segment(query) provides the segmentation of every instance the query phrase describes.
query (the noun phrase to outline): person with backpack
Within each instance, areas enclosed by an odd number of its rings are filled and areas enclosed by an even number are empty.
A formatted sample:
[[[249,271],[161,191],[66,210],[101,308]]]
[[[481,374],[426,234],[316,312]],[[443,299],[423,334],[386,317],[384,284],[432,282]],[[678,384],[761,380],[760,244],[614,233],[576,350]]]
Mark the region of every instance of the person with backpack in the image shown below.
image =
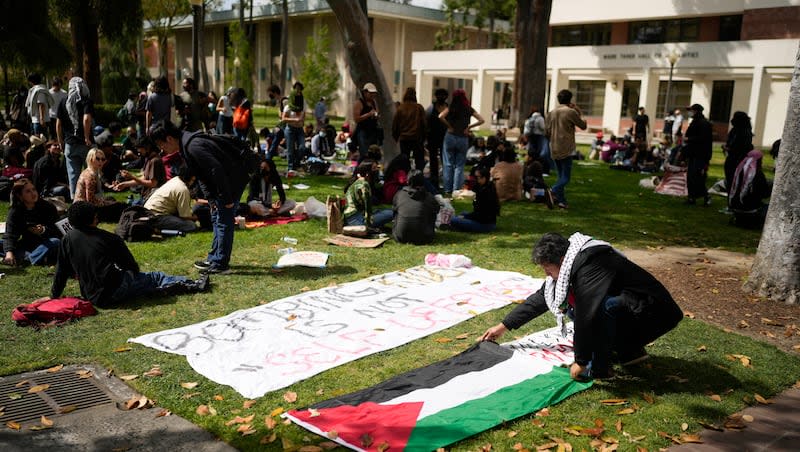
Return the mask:
[[[68,209],[67,216],[72,229],[64,237],[59,247],[57,263],[51,291],[51,298],[60,298],[69,279],[77,275],[82,298],[89,300],[96,307],[112,307],[141,296],[160,295],[173,295],[206,291],[209,283],[208,276],[193,281],[183,276],[171,276],[159,271],[149,272],[141,272],[138,264],[121,238],[113,233],[97,228],[98,219],[95,207],[89,203],[77,201]]]
[[[205,273],[228,273],[234,238],[234,220],[242,194],[249,178],[247,165],[239,150],[233,147],[232,140],[225,140],[198,132],[192,133],[182,131],[169,121],[163,121],[155,124],[150,130],[150,136],[158,147],[166,154],[171,155],[179,152],[188,166],[192,169],[196,176],[204,197],[210,204],[213,229],[213,239],[211,249],[206,259],[195,262],[195,267]]]

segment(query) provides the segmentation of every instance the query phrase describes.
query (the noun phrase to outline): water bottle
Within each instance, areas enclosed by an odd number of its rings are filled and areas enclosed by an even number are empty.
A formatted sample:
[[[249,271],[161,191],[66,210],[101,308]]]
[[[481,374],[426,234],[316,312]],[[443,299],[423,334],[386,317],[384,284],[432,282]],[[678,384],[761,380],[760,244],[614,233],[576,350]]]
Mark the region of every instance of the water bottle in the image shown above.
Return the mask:
[[[166,229],[162,229],[161,232],[161,237],[166,237],[185,236],[185,232],[177,230]]]
[[[295,238],[287,236],[285,236],[281,239],[285,242],[292,245],[296,245],[298,242],[299,241]]]
[[[294,248],[289,247],[287,248],[282,248],[277,250],[278,254],[281,255],[285,255],[293,253],[295,251]]]

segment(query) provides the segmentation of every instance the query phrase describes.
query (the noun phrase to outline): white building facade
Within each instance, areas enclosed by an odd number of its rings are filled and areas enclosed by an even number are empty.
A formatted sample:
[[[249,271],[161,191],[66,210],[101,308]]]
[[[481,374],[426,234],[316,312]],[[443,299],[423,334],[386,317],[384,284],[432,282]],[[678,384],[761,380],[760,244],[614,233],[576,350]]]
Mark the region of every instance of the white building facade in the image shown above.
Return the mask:
[[[548,82],[546,110],[555,108],[557,91],[571,89],[575,101],[583,110],[591,129],[619,134],[629,127],[638,107],[643,105],[651,119],[651,128],[656,136],[661,130],[666,111],[696,103],[702,105],[714,125],[715,139],[724,141],[728,128],[728,122],[734,111],[745,111],[752,117],[756,144],[769,147],[781,135],[787,108],[790,81],[800,45],[800,0],[674,0],[667,2],[616,0],[600,3],[589,0],[557,0],[553,2],[547,63]],[[430,102],[433,90],[453,78],[471,94],[473,107],[488,119],[504,100],[497,98],[504,85],[512,83],[515,61],[515,49],[413,52],[411,65],[422,104]]]

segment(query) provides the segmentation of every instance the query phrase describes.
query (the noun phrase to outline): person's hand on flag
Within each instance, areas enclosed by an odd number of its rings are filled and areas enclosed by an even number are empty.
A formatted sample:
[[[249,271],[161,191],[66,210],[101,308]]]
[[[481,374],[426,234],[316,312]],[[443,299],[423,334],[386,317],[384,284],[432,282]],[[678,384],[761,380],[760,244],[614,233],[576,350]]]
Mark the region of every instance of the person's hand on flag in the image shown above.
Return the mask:
[[[503,335],[508,329],[503,323],[499,323],[499,324],[488,329],[486,331],[480,338],[479,341],[495,341]]]

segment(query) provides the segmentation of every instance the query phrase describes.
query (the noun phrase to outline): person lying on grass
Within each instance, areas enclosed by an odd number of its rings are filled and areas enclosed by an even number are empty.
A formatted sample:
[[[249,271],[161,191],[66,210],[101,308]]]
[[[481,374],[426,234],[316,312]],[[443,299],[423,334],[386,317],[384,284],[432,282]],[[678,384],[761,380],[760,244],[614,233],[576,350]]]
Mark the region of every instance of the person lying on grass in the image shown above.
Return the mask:
[[[549,310],[555,314],[558,323],[564,332],[564,314],[574,322],[574,362],[570,369],[571,378],[575,379],[612,377],[611,364],[617,361],[624,366],[638,363],[648,358],[644,346],[674,328],[683,317],[683,313],[665,287],[648,272],[626,258],[607,243],[576,232],[568,239],[556,233],[545,233],[532,249],[532,261],[543,269],[547,276],[545,284],[507,315],[501,323],[488,329],[479,339],[495,341],[510,329],[516,329]]]
[[[141,272],[137,263],[122,239],[113,233],[97,228],[98,220],[96,207],[88,202],[76,201],[68,210],[67,214],[69,222],[73,229],[68,232],[61,242],[58,252],[58,259],[51,291],[51,298],[59,298],[63,292],[68,279],[77,274],[82,298],[87,300],[97,307],[107,307],[114,306],[141,296],[162,295],[175,295],[183,293],[201,292],[207,290],[209,282],[207,275],[197,281],[192,281],[185,277],[167,275],[162,272]]]

